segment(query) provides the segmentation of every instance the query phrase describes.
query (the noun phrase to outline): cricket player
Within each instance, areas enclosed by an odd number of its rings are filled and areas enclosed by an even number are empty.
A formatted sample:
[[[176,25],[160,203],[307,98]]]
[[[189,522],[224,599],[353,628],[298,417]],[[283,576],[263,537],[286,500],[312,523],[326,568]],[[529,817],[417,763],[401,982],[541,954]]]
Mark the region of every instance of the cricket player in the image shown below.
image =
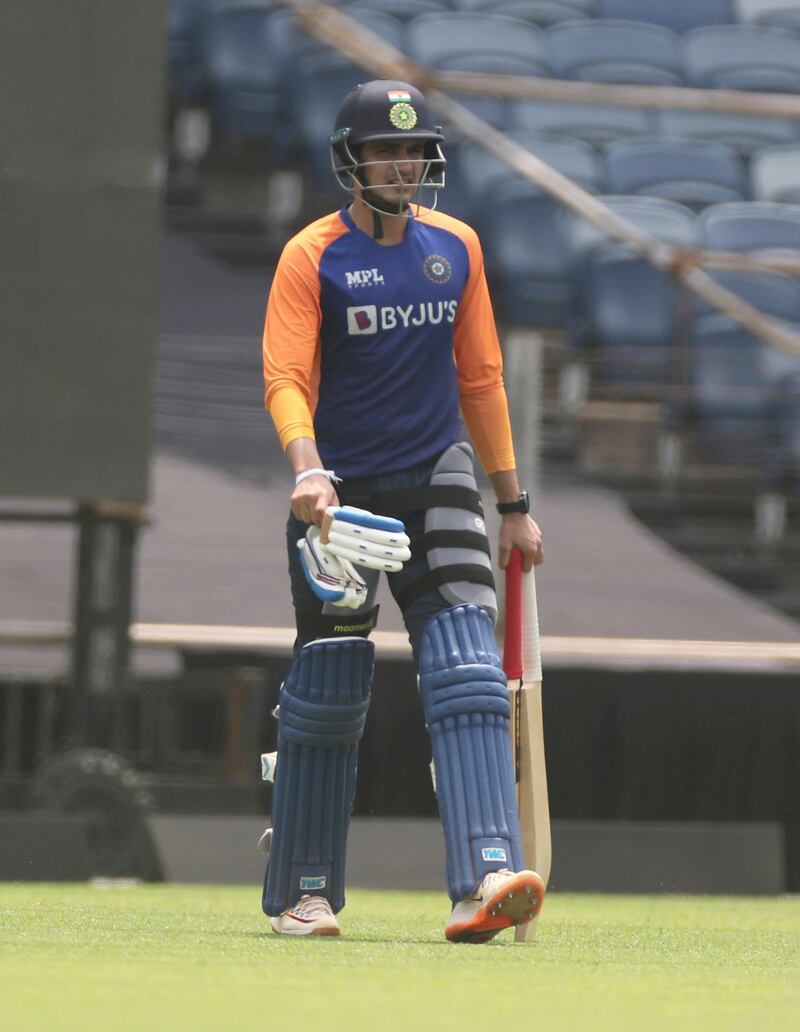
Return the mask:
[[[444,185],[443,137],[420,90],[404,82],[377,80],[358,85],[343,100],[330,141],[333,173],[351,198],[343,208],[310,224],[287,243],[279,261],[269,295],[263,341],[265,402],[296,477],[287,527],[289,568],[297,631],[295,657],[280,694],[270,850],[262,903],[276,933],[292,935],[340,935],[337,915],[344,905],[345,846],[355,787],[357,752],[369,702],[374,645],[367,639],[376,622],[375,587],[382,570],[401,610],[413,650],[425,720],[431,736],[437,795],[446,844],[448,885],[452,908],[444,932],[451,942],[486,942],[500,930],[530,921],[540,909],[545,888],[538,874],[524,869],[510,750],[508,690],[493,635],[497,608],[482,506],[474,475],[472,446],[462,439],[461,412],[502,514],[498,556],[503,569],[513,547],[522,550],[525,570],[542,561],[542,536],[518,483],[500,351],[477,235],[468,225],[435,210],[437,190]]]

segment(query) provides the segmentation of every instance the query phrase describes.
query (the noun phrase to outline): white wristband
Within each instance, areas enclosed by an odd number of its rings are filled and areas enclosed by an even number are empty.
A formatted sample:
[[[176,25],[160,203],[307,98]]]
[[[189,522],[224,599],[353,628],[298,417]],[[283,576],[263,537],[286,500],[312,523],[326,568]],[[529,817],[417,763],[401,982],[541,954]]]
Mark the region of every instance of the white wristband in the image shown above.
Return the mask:
[[[304,471],[296,475],[295,484],[297,485],[307,478],[314,475],[321,475],[326,477],[333,483],[340,483],[341,479],[337,477],[334,471],[316,467]]]

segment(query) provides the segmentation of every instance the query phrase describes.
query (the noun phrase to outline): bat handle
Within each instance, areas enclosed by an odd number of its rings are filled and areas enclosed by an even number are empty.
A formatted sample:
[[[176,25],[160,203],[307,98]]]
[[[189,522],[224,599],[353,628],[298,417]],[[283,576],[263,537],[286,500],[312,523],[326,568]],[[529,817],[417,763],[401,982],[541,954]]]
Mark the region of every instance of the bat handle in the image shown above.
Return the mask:
[[[324,544],[328,544],[329,540],[329,533],[334,517],[326,511],[323,516],[320,531],[320,541]]]
[[[509,680],[519,680],[522,676],[522,611],[521,596],[522,574],[522,552],[517,549],[512,549],[505,575],[504,643],[503,654],[503,668]]]

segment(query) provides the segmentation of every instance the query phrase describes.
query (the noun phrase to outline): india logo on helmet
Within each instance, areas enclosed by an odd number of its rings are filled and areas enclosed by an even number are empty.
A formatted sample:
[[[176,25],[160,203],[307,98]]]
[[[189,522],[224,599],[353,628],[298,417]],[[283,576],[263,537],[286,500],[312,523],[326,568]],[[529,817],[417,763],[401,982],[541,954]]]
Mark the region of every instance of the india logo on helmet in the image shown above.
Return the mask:
[[[395,103],[390,109],[389,114],[389,118],[393,126],[400,130],[412,130],[417,124],[418,119],[417,112],[410,103]]]

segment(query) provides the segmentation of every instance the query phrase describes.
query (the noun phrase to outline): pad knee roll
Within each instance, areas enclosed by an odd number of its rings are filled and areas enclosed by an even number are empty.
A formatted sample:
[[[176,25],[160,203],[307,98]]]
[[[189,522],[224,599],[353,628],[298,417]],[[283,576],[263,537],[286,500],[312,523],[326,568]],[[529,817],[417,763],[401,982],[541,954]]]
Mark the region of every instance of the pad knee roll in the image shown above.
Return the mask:
[[[374,644],[360,637],[312,641],[300,650],[282,687],[279,706],[278,753],[274,783],[272,814],[273,835],[262,900],[264,912],[275,916],[294,904],[303,894],[326,896],[335,912],[344,906],[344,879],[346,840],[356,783],[358,742],[362,736],[368,707],[374,660]]]
[[[472,893],[486,873],[503,868],[518,870],[523,868],[509,730],[510,709],[506,677],[502,669],[489,615],[479,606],[465,605],[442,611],[429,621],[423,637],[420,661],[420,690],[426,722],[431,735],[438,801],[447,849],[447,875],[451,899],[455,902]]]

